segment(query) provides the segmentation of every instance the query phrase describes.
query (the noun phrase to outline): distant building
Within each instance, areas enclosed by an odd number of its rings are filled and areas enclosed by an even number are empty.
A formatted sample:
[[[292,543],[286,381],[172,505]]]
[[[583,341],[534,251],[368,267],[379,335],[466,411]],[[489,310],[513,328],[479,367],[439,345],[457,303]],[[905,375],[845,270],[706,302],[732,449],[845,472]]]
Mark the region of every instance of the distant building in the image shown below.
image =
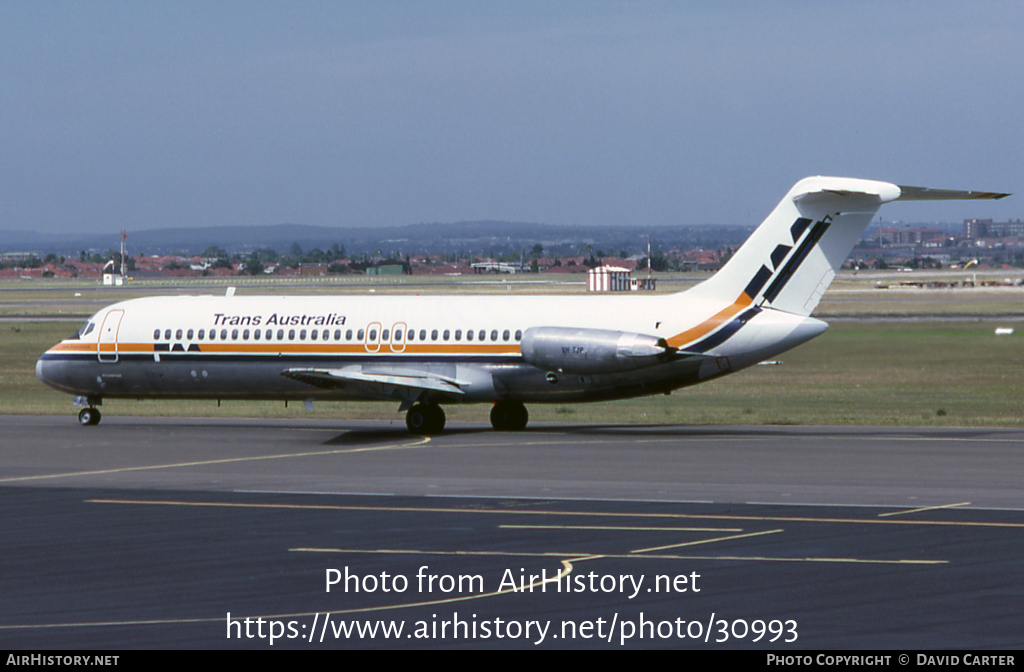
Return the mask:
[[[906,228],[879,228],[876,233],[879,243],[884,246],[915,245],[927,243],[936,239],[944,239],[945,233],[938,229],[924,227],[920,228]]]
[[[499,262],[492,260],[485,260],[487,261],[472,263],[473,272],[478,274],[485,273],[495,273],[512,274],[528,272],[530,267],[525,264],[517,262]]]
[[[964,237],[973,240],[988,238],[1005,238],[1016,237],[1024,235],[1024,221],[1019,220],[995,223],[992,219],[964,219]]]
[[[327,275],[327,265],[318,263],[300,263],[299,268],[299,275],[304,276],[323,276]]]
[[[391,265],[383,265],[375,267],[366,267],[366,275],[371,276],[399,276],[403,274],[403,266],[399,264],[395,264]]]
[[[610,266],[599,266],[588,271],[588,291],[634,291],[640,289],[651,290],[655,289],[655,278],[646,278],[642,279],[632,278],[630,270],[626,268]]]

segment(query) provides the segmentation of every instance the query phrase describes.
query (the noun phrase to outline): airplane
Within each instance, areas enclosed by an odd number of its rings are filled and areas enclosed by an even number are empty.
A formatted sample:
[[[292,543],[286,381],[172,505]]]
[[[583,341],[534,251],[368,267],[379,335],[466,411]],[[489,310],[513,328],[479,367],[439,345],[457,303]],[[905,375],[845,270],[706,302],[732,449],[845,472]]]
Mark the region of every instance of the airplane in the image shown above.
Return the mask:
[[[814,176],[800,180],[718,273],[689,289],[671,294],[638,296],[634,293],[575,296],[235,296],[231,289],[223,296],[144,297],[114,304],[91,316],[77,333],[47,350],[36,363],[37,378],[51,387],[74,395],[82,426],[98,425],[103,398],[295,400],[383,400],[398,401],[410,433],[428,435],[440,433],[445,425],[444,404],[491,403],[491,425],[498,431],[521,431],[528,423],[527,403],[572,403],[662,394],[731,374],[772,358],[823,333],[829,325],[810,315],[881,204],[901,200],[1000,199],[1010,194],[930,189],[855,178]]]

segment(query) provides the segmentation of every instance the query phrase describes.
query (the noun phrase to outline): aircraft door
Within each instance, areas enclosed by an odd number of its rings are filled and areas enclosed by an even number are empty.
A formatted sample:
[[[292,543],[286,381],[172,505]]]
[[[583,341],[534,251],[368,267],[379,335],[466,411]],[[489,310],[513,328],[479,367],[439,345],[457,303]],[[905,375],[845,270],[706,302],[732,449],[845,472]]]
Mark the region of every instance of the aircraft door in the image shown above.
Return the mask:
[[[400,353],[404,351],[406,338],[407,327],[404,322],[398,322],[393,325],[391,332],[391,338],[390,347],[392,352]]]
[[[381,341],[381,324],[378,322],[373,322],[367,326],[366,333],[366,338],[364,342],[364,345],[367,352],[379,352]]]
[[[98,339],[97,352],[99,361],[105,363],[113,363],[118,361],[118,335],[120,324],[124,315],[124,310],[110,310],[105,316],[99,332]]]

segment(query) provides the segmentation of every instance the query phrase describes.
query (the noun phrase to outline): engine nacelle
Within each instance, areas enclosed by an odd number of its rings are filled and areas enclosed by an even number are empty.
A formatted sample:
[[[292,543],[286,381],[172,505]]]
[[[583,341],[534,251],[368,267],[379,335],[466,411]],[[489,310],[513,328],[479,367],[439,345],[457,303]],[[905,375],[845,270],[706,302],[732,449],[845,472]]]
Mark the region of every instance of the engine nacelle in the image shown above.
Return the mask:
[[[648,367],[666,361],[677,350],[669,346],[664,339],[642,334],[607,330],[564,327],[536,327],[527,329],[519,345],[525,361],[539,368],[577,374],[595,374],[621,372]]]

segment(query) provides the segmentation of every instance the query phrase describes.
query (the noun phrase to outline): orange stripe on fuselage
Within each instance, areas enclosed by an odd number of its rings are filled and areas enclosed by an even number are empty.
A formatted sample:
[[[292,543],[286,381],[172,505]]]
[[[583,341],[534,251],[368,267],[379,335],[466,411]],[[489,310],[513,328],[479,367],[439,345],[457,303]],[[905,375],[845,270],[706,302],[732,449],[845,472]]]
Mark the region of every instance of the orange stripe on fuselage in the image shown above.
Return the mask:
[[[753,303],[753,299],[744,292],[734,302],[704,322],[686,331],[671,337],[667,341],[670,346],[680,348],[706,335],[726,322]]]
[[[392,350],[390,344],[384,343],[376,350],[368,350],[363,343],[340,344],[336,343],[321,344],[281,343],[256,344],[252,343],[218,343],[199,343],[200,353],[247,354],[277,355],[282,354],[327,354],[398,355],[406,354],[489,355],[516,355],[520,352],[518,344],[432,344],[406,343],[403,350]],[[93,354],[97,353],[97,344],[63,342],[52,347],[48,352],[78,352]],[[154,345],[150,343],[118,343],[115,351],[121,354],[154,354]],[[105,353],[115,353],[114,343],[104,343],[98,347]],[[180,350],[159,351],[163,356],[172,356],[185,353]]]

